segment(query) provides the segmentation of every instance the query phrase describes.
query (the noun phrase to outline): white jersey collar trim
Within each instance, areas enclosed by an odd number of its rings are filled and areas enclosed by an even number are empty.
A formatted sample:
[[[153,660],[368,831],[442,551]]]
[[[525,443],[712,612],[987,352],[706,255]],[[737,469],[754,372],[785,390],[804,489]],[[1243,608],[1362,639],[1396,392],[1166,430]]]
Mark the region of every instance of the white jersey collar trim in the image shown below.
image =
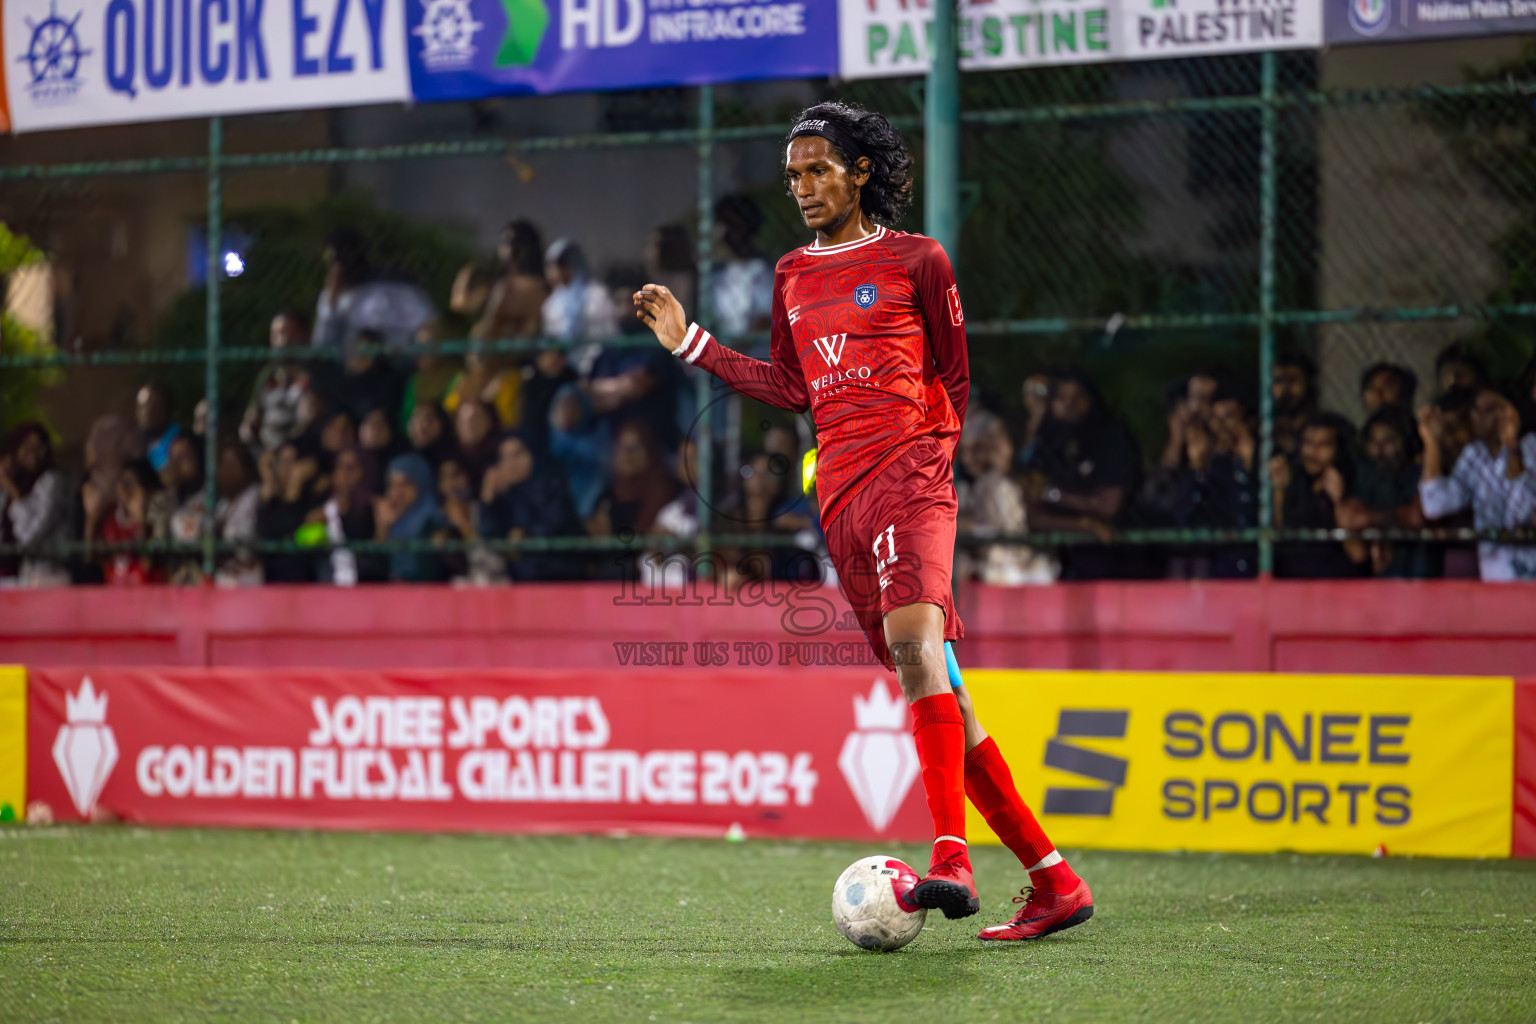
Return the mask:
[[[808,254],[815,255],[835,254],[853,249],[881,239],[887,234],[886,228],[882,225],[877,227],[876,231],[861,239],[851,242],[829,247],[819,247],[814,244],[804,247],[803,251]]]

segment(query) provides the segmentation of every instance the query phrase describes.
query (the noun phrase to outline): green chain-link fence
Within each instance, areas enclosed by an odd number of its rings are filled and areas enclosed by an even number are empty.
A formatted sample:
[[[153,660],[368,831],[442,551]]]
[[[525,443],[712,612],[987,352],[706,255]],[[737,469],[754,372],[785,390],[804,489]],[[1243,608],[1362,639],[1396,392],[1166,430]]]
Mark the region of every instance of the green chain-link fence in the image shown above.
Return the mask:
[[[1360,421],[1359,371],[1385,360],[1418,372],[1421,403],[1437,391],[1435,355],[1450,342],[1467,341],[1497,376],[1512,380],[1532,357],[1536,291],[1536,177],[1529,142],[1536,115],[1536,55],[1505,39],[1489,47],[1384,68],[1378,50],[1262,55],[966,74],[962,79],[962,239],[957,261],[971,342],[974,406],[999,413],[1019,444],[1032,421],[1024,384],[1034,374],[1073,364],[1093,378],[1137,443],[1144,470],[1109,536],[1132,574],[1160,575],[1179,553],[1248,545],[1266,570],[1277,542],[1339,542],[1343,531],[1276,527],[1267,461],[1276,448],[1270,377],[1277,352],[1297,350],[1317,365],[1320,404]],[[417,108],[212,120],[196,138],[187,124],[4,140],[0,211],[15,252],[4,257],[12,308],[23,309],[34,263],[60,267],[83,245],[99,246],[93,275],[52,272],[45,327],[6,320],[0,364],[5,423],[24,417],[42,392],[50,410],[125,395],[149,377],[173,381],[188,419],[192,397],[208,397],[206,518],[217,502],[212,468],[268,352],[267,323],[280,307],[312,308],[323,279],[320,251],[332,228],[359,228],[374,262],[418,283],[443,311],[460,268],[486,258],[496,225],[518,215],[542,223],[550,237],[610,223],[626,251],[583,237],[617,287],[641,274],[646,229],[681,224],[694,244],[697,281],[708,283],[721,255],[713,220],[721,196],[747,195],[765,216],[758,244],[770,257],[805,241],[793,205],[782,197],[779,140],[795,109],[833,95],[887,112],[911,141],[921,185],[922,81],[780,83]],[[1251,506],[1184,521],[1156,512],[1157,465],[1168,441],[1169,387],[1198,371],[1219,375],[1252,413]],[[496,550],[679,549],[762,545],[763,534],[737,536],[711,517],[739,456],[768,419],[732,406],[697,418],[699,538],[495,540]],[[469,350],[524,356],[550,342],[467,340],[469,318],[445,315],[434,350],[450,360]],[[1107,539],[1094,531],[1036,529],[1007,541],[1063,550]],[[1376,528],[1351,535],[1370,541],[1472,540],[1486,532]],[[200,546],[160,545],[213,565],[221,545],[207,531]],[[699,374],[691,400],[702,411],[721,405],[714,381]],[[698,288],[698,319],[710,323],[710,286]],[[79,542],[53,549],[76,556],[107,549]],[[290,356],[334,361],[334,350],[309,349]],[[611,345],[653,345],[647,336],[625,335]],[[921,229],[921,203],[901,227]]]

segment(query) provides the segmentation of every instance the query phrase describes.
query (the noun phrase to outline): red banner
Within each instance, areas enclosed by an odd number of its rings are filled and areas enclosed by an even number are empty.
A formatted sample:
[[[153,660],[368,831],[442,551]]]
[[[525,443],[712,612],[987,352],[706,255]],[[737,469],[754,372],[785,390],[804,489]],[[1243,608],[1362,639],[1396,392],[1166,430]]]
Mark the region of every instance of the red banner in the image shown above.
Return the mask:
[[[1536,857],[1536,679],[1516,679],[1514,691],[1514,739],[1515,743],[1512,848],[1511,855],[1517,857]]]
[[[737,823],[750,835],[921,841],[930,829],[905,704],[893,679],[877,671],[593,671],[404,672],[90,669],[29,672],[29,800],[47,803],[58,821],[107,816],[155,824],[490,832],[618,830],[718,836]]]

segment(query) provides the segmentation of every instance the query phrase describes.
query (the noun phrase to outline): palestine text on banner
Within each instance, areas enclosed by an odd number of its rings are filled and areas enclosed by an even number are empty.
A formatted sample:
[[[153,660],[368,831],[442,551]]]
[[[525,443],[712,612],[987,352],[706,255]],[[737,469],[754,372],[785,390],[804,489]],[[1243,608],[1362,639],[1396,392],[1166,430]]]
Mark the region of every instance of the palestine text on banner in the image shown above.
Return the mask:
[[[962,67],[967,70],[995,69],[1111,60],[1111,4],[1106,0],[962,0],[957,27]],[[885,77],[926,73],[930,60],[929,36],[932,29],[932,8],[927,4],[909,4],[901,0],[839,0],[841,75],[846,78]]]
[[[1321,45],[1321,5],[1315,0],[1122,0],[1118,5],[1117,57],[1130,60],[1290,49],[1315,48]]]

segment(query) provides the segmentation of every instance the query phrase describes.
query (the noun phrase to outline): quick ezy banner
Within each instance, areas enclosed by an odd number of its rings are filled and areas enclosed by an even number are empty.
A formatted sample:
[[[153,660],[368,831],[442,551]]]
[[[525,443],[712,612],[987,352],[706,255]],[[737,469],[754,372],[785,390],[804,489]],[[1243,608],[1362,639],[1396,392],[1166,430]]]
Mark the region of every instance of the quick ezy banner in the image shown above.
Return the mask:
[[[404,0],[4,0],[3,49],[12,124],[15,132],[152,120],[403,101],[411,97],[406,61]]]

